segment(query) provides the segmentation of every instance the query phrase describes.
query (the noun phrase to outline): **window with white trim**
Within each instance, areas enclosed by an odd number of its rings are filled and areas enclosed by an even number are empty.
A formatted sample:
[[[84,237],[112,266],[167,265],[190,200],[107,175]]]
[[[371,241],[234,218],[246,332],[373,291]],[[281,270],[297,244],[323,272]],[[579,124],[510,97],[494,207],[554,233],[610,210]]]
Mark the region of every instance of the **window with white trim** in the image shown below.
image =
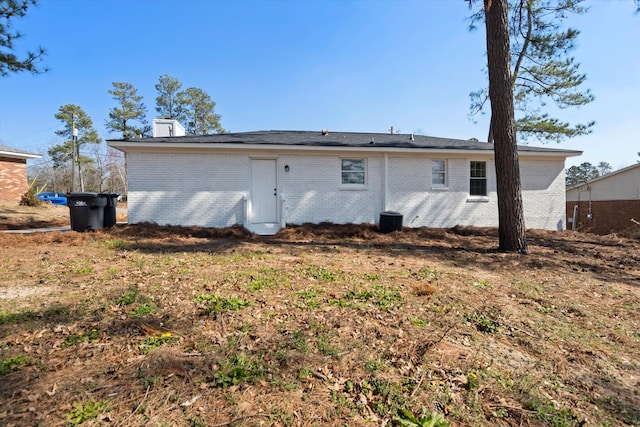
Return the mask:
[[[349,159],[343,158],[341,161],[341,181],[342,185],[347,185],[364,186],[366,183],[365,170],[366,172],[366,164],[365,159]]]
[[[432,182],[432,187],[446,187],[446,160],[432,160],[431,164]]]
[[[487,161],[471,161],[470,164],[470,191],[469,189],[470,196],[487,196]]]

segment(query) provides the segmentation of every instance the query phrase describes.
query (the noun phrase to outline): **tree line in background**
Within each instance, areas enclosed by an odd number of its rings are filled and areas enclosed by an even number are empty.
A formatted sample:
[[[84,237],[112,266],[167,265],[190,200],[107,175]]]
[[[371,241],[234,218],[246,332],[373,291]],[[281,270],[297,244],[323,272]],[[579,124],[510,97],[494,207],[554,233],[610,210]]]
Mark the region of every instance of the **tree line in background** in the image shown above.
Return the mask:
[[[612,172],[613,170],[611,166],[608,162],[599,162],[597,166],[595,166],[588,162],[584,162],[578,166],[572,166],[566,170],[566,184],[571,185],[583,183],[607,174]]]
[[[35,188],[59,191],[106,191],[126,194],[127,190],[126,173],[122,154],[103,145],[90,117],[79,105],[67,104],[60,107],[55,116],[62,124],[62,128],[54,133],[63,139],[63,142],[50,148],[47,153],[52,162],[29,168],[29,172]],[[221,116],[215,113],[215,103],[205,91],[199,88],[191,87],[181,91],[182,85],[174,76],[162,75],[155,87],[157,92],[156,103],[156,110],[158,117],[176,119],[184,125],[187,135],[201,135],[226,132],[220,123]],[[117,105],[109,111],[109,117],[105,122],[106,129],[126,139],[151,136],[152,125],[146,120],[147,108],[137,90],[132,84],[125,82],[114,82],[109,91]]]

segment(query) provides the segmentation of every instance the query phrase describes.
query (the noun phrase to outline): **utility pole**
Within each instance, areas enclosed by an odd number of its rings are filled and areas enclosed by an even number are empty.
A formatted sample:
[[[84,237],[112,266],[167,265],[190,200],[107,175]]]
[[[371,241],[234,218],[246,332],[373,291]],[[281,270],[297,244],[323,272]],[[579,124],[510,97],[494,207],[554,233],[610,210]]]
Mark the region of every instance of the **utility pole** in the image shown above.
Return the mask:
[[[85,190],[83,175],[82,173],[81,166],[79,159],[80,154],[79,153],[78,135],[78,131],[75,127],[73,130],[76,143],[75,145],[76,149],[76,161],[78,169],[78,173],[80,185],[80,191],[84,192]]]
[[[73,112],[71,115],[72,139],[72,150],[71,157],[72,161],[71,174],[71,182],[70,191],[73,192],[75,191],[75,175],[76,153],[76,146],[77,130],[75,127],[75,118]]]

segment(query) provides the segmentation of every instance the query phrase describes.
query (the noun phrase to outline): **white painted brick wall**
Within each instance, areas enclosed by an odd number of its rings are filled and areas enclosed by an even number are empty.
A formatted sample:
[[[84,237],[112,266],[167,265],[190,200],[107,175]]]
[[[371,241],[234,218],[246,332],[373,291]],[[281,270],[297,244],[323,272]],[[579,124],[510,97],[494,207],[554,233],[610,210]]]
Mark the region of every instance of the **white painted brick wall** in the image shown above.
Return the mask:
[[[341,186],[341,157],[336,155],[285,155],[280,157],[280,165],[289,164],[290,172],[281,172],[280,193],[286,198],[284,216],[285,223],[300,224],[307,222],[317,223],[327,221],[335,223],[370,223],[377,222],[377,218],[382,208],[382,157],[367,157],[366,189],[346,189]],[[364,158],[356,154],[343,156],[345,158]]]
[[[486,199],[469,197],[470,163],[471,159],[447,159],[447,174],[448,184],[445,189],[431,188],[431,158],[389,158],[389,209],[402,213],[405,226],[417,227],[421,226],[449,228],[456,225],[497,226],[498,221],[495,167],[493,160],[487,160],[488,195]],[[564,223],[565,213],[564,160],[520,160],[522,192],[526,228],[561,230]]]
[[[559,230],[564,230],[566,213],[565,206],[566,195],[565,176],[565,165],[563,160],[520,160],[521,179],[526,228],[538,229]]]
[[[186,154],[138,153],[127,153],[127,170],[129,183],[128,204],[129,223],[151,222],[163,225],[176,225],[214,227],[223,227],[244,223],[244,206],[243,197],[248,194],[249,184],[249,159],[247,155],[224,154]]]
[[[447,160],[447,186],[443,188],[433,188],[431,176],[431,157],[389,158],[389,209],[403,213],[404,226],[417,227],[452,227],[456,225],[493,226],[498,222],[494,166],[493,161],[487,159],[487,185],[488,197],[480,199],[469,197],[469,177],[470,159],[454,159],[434,158],[434,160]]]
[[[129,222],[134,223],[147,221],[164,224],[222,227],[244,223],[244,197],[250,197],[250,156],[246,154],[212,154],[140,153],[132,152],[127,154],[129,189]],[[290,224],[315,223],[326,221],[337,223],[378,223],[380,212],[385,209],[383,198],[384,158],[376,155],[367,157],[366,189],[346,189],[341,186],[341,155],[281,154],[272,156],[277,158],[278,194],[285,199],[281,213],[285,222]],[[495,168],[493,160],[487,159],[488,197],[480,200],[469,197],[469,158],[447,158],[447,187],[443,189],[431,188],[431,156],[389,156],[389,177],[386,209],[403,213],[404,226],[452,227],[456,225],[498,226]],[[524,160],[520,160],[526,228],[557,229],[563,225],[565,216],[564,160]],[[363,158],[348,153],[344,158]],[[289,172],[285,172],[284,165],[289,165]]]

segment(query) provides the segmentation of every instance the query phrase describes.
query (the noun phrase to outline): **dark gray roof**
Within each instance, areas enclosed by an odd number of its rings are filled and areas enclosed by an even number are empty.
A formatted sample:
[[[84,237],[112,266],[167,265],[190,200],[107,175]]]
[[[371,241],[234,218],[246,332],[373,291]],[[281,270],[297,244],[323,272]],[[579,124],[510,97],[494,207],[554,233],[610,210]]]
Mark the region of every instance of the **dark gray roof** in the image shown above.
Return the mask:
[[[372,147],[431,149],[456,150],[480,150],[493,151],[493,144],[475,141],[406,134],[342,132],[270,130],[197,136],[162,137],[150,138],[136,138],[125,141],[129,142],[176,143],[255,144],[268,145],[335,147]],[[527,146],[518,146],[519,151],[535,152],[582,153],[575,151]],[[108,140],[116,142],[124,140]]]
[[[30,152],[13,148],[3,145],[0,144],[0,153],[4,153],[12,155],[15,155],[15,157],[20,157],[29,158],[38,157],[36,158],[42,157],[38,154],[37,154]]]

